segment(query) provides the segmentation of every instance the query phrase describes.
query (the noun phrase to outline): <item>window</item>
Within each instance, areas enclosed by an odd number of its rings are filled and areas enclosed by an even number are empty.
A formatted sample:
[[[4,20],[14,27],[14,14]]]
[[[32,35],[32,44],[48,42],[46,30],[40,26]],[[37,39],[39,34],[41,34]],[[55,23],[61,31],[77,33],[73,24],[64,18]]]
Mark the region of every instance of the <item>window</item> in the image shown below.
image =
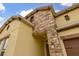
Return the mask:
[[[17,19],[13,17],[12,19],[14,20]]]
[[[33,22],[34,21],[34,17],[33,15],[30,19],[30,22]]]
[[[29,17],[26,16],[25,18],[27,19]]]
[[[4,54],[4,51],[1,51],[0,57],[1,56],[5,55]]]
[[[5,51],[7,48],[8,43],[7,45],[8,42],[8,38],[6,38],[0,41],[0,56],[3,56],[5,52]]]
[[[65,15],[65,18],[68,22],[70,19],[68,15]]]
[[[9,28],[9,24],[7,27],[7,31]]]
[[[19,20],[21,20],[21,17],[18,17]]]

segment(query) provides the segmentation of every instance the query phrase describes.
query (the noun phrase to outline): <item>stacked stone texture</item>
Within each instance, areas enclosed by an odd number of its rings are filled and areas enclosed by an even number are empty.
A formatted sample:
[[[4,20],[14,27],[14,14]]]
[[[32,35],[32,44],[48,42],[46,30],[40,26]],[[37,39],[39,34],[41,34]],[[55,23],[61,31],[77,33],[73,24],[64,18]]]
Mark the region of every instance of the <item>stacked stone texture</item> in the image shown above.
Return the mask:
[[[56,29],[56,24],[53,16],[51,12],[52,11],[47,10],[45,11],[39,11],[35,14],[34,15],[34,25],[35,25],[33,34],[37,35],[35,36],[40,36],[44,33],[48,34],[47,35],[47,37],[49,48],[50,56],[62,56],[63,54],[62,48],[60,42],[60,38],[58,36]]]

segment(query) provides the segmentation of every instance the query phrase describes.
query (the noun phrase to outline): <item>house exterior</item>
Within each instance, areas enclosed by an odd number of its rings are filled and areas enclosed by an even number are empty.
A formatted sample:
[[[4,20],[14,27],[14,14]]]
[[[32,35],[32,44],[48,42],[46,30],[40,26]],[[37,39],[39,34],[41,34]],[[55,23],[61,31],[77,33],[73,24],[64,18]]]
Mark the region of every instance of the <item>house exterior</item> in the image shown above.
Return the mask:
[[[57,13],[56,13],[51,5],[46,6],[38,8],[37,8],[33,11],[24,17],[20,16],[13,16],[7,21],[6,21],[0,29],[0,55],[9,56],[68,56],[66,55],[71,56],[79,55],[79,27],[79,4],[75,4],[73,5],[72,6]]]

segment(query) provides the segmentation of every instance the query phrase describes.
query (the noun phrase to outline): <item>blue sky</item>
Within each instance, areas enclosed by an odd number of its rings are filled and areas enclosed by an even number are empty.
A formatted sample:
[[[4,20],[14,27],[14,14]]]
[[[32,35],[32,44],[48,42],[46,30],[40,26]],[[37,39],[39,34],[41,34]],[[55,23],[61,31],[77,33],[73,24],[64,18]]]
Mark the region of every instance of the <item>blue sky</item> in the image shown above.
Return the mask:
[[[50,5],[46,3],[0,3],[0,26],[1,28],[2,24],[12,16],[16,15],[20,15],[24,17],[26,15],[32,11],[36,8],[47,5]],[[71,6],[73,4],[71,3],[55,3],[53,4],[52,2],[52,5],[54,8],[56,12],[57,12]]]

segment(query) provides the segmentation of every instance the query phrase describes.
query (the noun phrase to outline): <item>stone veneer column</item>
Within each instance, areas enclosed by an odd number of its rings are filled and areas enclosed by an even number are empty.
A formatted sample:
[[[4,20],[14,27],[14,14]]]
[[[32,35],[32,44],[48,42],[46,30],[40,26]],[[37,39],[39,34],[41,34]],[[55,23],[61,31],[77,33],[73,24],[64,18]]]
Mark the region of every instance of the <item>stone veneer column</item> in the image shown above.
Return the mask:
[[[51,19],[48,23],[46,30],[47,30],[47,36],[49,47],[50,56],[62,56],[63,55],[62,46],[61,48],[60,38],[58,36],[57,32],[55,28],[56,28],[55,25],[56,24],[52,21],[51,23]]]
[[[48,11],[39,11],[35,14],[34,15],[34,23],[35,25],[34,30],[34,34],[37,35],[41,35],[46,32],[47,36],[48,43],[49,47],[50,56],[62,56],[63,54],[62,45],[61,47],[60,40],[61,40],[58,36],[56,29],[56,24],[53,16],[51,12],[52,11],[46,10]]]

